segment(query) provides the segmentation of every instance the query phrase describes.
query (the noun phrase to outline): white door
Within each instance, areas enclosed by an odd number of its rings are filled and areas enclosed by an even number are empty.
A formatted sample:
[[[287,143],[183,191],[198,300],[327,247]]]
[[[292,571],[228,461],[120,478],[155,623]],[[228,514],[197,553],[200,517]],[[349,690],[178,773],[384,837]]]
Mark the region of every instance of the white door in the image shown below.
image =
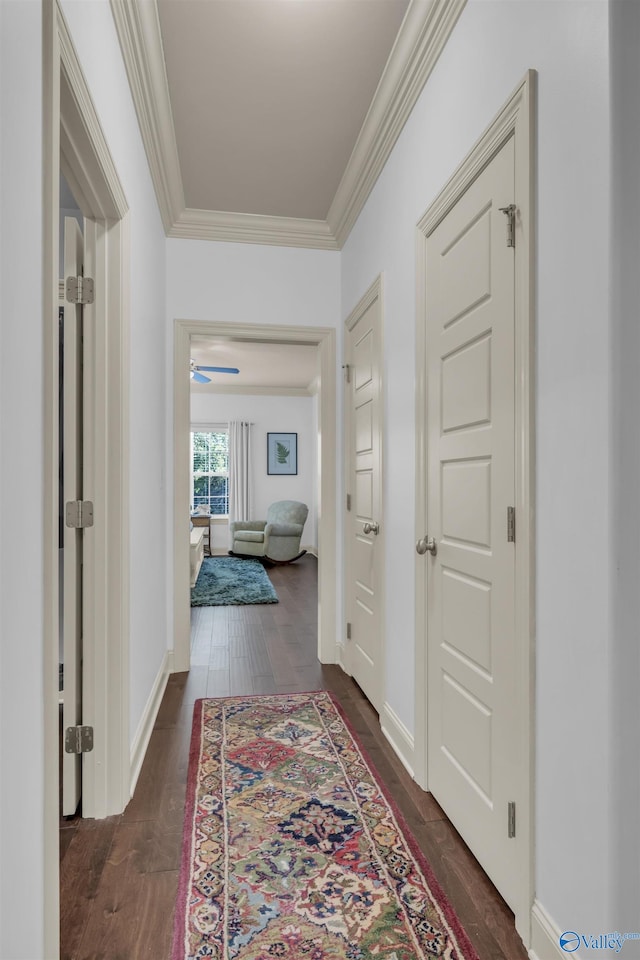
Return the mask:
[[[63,647],[63,684],[62,815],[73,815],[77,810],[81,794],[81,755],[66,752],[64,745],[64,731],[82,723],[82,530],[67,526],[64,506],[71,501],[82,500],[83,489],[82,466],[83,400],[82,355],[83,347],[82,306],[70,303],[65,297],[63,327],[62,451],[63,525],[63,590],[62,613]],[[83,270],[83,237],[75,218],[64,218],[64,278],[81,276]]]
[[[512,905],[517,887],[517,845],[512,837],[518,751],[518,713],[515,701],[515,554],[508,527],[508,508],[514,506],[514,249],[507,245],[507,218],[501,210],[514,202],[514,145],[511,137],[427,239],[426,290],[427,346],[427,532],[438,553],[426,552],[428,699],[428,786],[506,900]]]
[[[347,636],[348,669],[378,712],[382,707],[384,659],[383,642],[383,586],[384,564],[381,474],[382,457],[381,390],[382,324],[379,281],[375,283],[347,320],[345,350],[347,365],[346,414],[346,447],[348,508],[346,516],[347,545],[346,586],[348,631]]]

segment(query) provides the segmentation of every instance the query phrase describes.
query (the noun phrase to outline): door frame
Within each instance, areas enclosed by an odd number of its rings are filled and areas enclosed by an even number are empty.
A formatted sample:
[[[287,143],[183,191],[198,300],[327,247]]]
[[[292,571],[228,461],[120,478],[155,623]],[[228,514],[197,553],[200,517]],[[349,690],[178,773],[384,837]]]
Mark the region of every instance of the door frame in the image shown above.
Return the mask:
[[[383,383],[384,361],[384,293],[383,275],[379,274],[344,321],[343,330],[343,355],[346,369],[352,361],[348,347],[348,336],[371,305],[378,299],[380,310],[380,323],[378,349],[376,360],[379,375],[377,393],[380,440],[376,467],[379,472],[380,492],[379,520],[382,531],[377,538],[378,558],[381,574],[381,583],[379,595],[380,635],[380,679],[378,692],[379,702],[378,708],[381,725],[387,719],[388,709],[385,696],[386,662],[386,584],[384,506],[383,468],[384,464],[384,394]],[[353,677],[351,651],[346,633],[346,621],[354,622],[352,606],[354,598],[347,572],[352,568],[352,545],[350,533],[350,518],[345,496],[342,509],[343,523],[343,553],[344,557],[343,590],[345,609],[345,626],[338,636],[345,638],[340,645],[340,663],[347,674]],[[353,451],[349,448],[352,426],[352,409],[347,397],[346,383],[342,381],[345,392],[344,405],[344,489],[353,496],[350,484]]]
[[[43,665],[44,673],[44,940],[46,957],[59,956],[58,641],[59,608],[58,595],[58,489],[59,431],[58,424],[59,178],[61,167],[84,216],[87,264],[99,295],[94,306],[92,393],[85,417],[90,417],[92,444],[85,451],[87,498],[96,501],[95,525],[86,532],[84,672],[91,715],[82,718],[98,730],[93,753],[83,754],[83,815],[98,818],[122,812],[130,797],[129,684],[129,246],[128,205],[59,2],[43,4],[43,180],[44,248],[43,258],[44,426],[44,524],[42,541],[44,572]]]
[[[509,138],[514,137],[515,161],[516,244],[515,249],[515,501],[517,528],[515,547],[515,626],[518,643],[516,660],[520,766],[517,772],[517,826],[521,844],[523,870],[515,897],[515,925],[526,947],[531,943],[531,917],[534,895],[535,682],[535,514],[534,378],[535,262],[535,72],[531,69],[417,224],[416,237],[417,287],[416,355],[416,540],[422,538],[429,528],[424,492],[427,488],[426,399],[426,270],[427,238]],[[419,587],[425,576],[424,558],[416,556],[415,655],[415,771],[417,782],[427,790],[427,670],[427,593]]]
[[[189,509],[190,498],[189,475],[190,395],[189,363],[191,337],[228,337],[238,340],[289,343],[293,341],[317,345],[319,352],[319,375],[317,381],[319,446],[318,451],[318,656],[322,663],[336,663],[338,658],[336,623],[337,598],[336,585],[336,341],[335,329],[331,328],[233,323],[176,319],[174,325],[174,448],[173,452],[174,486],[173,547],[174,617],[174,672],[188,671],[190,667]]]

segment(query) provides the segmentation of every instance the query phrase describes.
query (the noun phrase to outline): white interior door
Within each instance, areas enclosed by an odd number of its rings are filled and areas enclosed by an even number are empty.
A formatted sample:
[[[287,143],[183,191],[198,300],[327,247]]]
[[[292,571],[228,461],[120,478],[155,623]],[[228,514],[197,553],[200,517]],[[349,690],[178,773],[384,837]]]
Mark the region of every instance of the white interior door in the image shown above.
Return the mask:
[[[63,326],[62,457],[63,510],[66,503],[82,499],[83,489],[82,466],[83,403],[82,362],[83,341],[82,320],[82,306],[70,303],[65,298]],[[63,671],[63,740],[66,729],[82,724],[82,530],[68,526],[63,514],[63,595],[62,618],[64,666]],[[73,815],[78,807],[81,794],[81,755],[66,752],[63,741],[62,752],[62,815]],[[83,238],[77,221],[73,218],[64,218],[64,278],[81,276],[83,270]]]
[[[516,888],[517,846],[512,836],[518,769],[518,713],[515,701],[515,548],[509,538],[508,508],[514,505],[514,249],[507,245],[508,219],[500,209],[514,202],[514,143],[510,138],[427,239],[426,292],[427,342],[427,533],[438,553],[426,552],[428,696],[428,786],[506,900],[513,905]]]
[[[380,711],[382,705],[384,660],[383,639],[383,592],[384,560],[382,518],[382,483],[381,366],[382,322],[379,283],[376,283],[347,320],[346,347],[348,378],[346,397],[346,461],[348,465],[347,489],[350,507],[346,515],[347,544],[346,589],[349,628],[347,641],[348,665],[352,675],[376,709]]]

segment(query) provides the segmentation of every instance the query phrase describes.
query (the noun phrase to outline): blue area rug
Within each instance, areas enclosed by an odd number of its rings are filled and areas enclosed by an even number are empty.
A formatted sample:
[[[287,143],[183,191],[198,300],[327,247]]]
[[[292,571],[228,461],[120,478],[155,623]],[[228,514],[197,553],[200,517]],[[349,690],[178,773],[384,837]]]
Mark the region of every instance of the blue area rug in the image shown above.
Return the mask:
[[[263,566],[258,560],[229,557],[206,557],[203,562],[195,585],[191,590],[191,607],[204,606],[258,604],[275,603],[279,602],[274,588]]]

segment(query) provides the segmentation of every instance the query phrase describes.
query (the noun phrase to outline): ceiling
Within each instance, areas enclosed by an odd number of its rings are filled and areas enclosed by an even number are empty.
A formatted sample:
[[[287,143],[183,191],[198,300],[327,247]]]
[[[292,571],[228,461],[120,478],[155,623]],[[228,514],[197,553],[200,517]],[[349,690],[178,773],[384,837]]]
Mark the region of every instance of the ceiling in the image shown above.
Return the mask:
[[[211,380],[211,384],[201,384],[191,381],[191,391],[196,393],[234,392],[241,393],[275,393],[280,390],[303,394],[311,392],[318,373],[318,352],[316,344],[303,343],[262,342],[215,337],[191,337],[191,357],[197,365],[238,367],[240,371],[238,375],[204,372]]]
[[[168,236],[339,249],[343,245],[467,0],[110,0],[165,230]]]
[[[325,219],[408,5],[406,0],[158,0],[160,28],[186,207],[280,217]]]

